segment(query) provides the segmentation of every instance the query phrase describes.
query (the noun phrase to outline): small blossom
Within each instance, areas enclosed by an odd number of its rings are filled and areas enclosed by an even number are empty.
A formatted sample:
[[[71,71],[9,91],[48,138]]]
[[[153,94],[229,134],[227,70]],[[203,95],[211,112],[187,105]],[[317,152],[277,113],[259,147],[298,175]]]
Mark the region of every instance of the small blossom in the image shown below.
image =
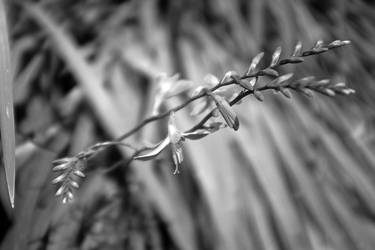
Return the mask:
[[[168,123],[168,136],[154,148],[148,153],[134,157],[135,160],[141,160],[146,161],[154,158],[161,152],[169,145],[171,146],[172,156],[173,161],[175,166],[174,174],[179,173],[179,166],[183,160],[183,152],[182,148],[185,138],[182,132],[177,128],[175,118],[175,113],[171,112]]]

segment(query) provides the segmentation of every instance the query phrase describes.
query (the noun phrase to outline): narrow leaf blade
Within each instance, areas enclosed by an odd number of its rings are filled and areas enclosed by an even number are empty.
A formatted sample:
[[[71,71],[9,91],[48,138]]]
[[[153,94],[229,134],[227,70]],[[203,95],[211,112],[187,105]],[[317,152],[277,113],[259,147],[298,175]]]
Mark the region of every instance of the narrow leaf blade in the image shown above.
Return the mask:
[[[12,74],[11,68],[8,35],[7,25],[4,5],[2,0],[0,2],[0,114],[1,136],[3,155],[3,160],[11,206],[14,207],[15,172],[15,134],[14,125],[13,102],[13,97]]]

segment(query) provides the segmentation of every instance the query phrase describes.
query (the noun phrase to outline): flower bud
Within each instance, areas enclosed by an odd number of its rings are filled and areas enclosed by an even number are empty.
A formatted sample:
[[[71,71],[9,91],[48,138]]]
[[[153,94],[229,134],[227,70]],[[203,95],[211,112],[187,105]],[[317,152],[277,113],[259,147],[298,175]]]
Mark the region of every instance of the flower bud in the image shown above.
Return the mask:
[[[246,74],[249,75],[253,74],[254,73],[256,68],[260,61],[263,57],[264,56],[264,52],[262,52],[258,54],[253,58],[248,70]]]
[[[262,102],[264,101],[264,96],[260,91],[256,90],[253,92],[254,97],[258,100]]]
[[[237,116],[233,109],[227,101],[222,97],[218,95],[211,95],[211,96],[215,102],[216,105],[220,113],[229,127],[235,130],[238,130],[239,126],[239,121]]]

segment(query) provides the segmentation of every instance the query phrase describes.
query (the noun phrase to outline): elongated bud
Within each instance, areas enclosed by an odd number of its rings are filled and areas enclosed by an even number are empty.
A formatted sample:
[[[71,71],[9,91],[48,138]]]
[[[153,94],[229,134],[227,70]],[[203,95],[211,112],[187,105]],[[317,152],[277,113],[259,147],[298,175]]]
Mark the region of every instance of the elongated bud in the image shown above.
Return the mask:
[[[270,67],[274,67],[279,61],[281,53],[282,50],[280,46],[278,47],[277,47],[274,53],[273,53],[271,62]]]
[[[226,72],[224,76],[220,82],[221,84],[226,82],[230,80],[233,80],[233,78],[238,79],[240,78],[240,76],[237,72],[232,70],[233,71],[230,71]]]
[[[340,93],[347,95],[354,94],[356,91],[355,90],[350,88],[346,88],[346,89],[339,90]]]
[[[269,83],[267,85],[271,87],[278,87],[288,85],[286,84],[282,84],[288,81],[289,79],[293,77],[293,73],[288,73],[286,74],[285,74],[275,79]]]
[[[292,57],[299,57],[301,54],[302,49],[302,45],[301,41],[298,41],[296,45],[295,46],[294,50],[292,54]]]
[[[276,70],[269,68],[265,68],[267,69],[264,69],[259,72],[261,74],[259,75],[264,75],[268,76],[275,77],[279,76],[279,74]]]
[[[322,47],[320,48],[314,48],[308,51],[303,52],[302,55],[303,56],[307,56],[320,54],[325,52],[328,51],[328,48]]]
[[[329,79],[323,79],[318,81],[315,83],[319,86],[326,86],[330,84],[331,80]]]
[[[252,91],[254,89],[255,81],[256,81],[254,77],[254,81],[252,78],[250,81],[242,81],[240,82],[240,86],[244,88],[245,89]]]
[[[312,90],[306,88],[297,89],[299,90],[299,91],[308,97],[312,98],[314,96]]]
[[[315,49],[319,49],[322,48],[323,44],[323,41],[322,40],[318,40],[315,44],[313,48]]]
[[[252,91],[256,81],[256,77],[250,79],[250,81],[244,80],[242,79],[238,76],[231,76],[231,77],[236,83],[237,84],[244,88],[245,89]]]
[[[335,48],[350,44],[352,42],[348,40],[340,41],[342,40],[336,40],[334,41],[327,45],[329,46],[326,47],[330,48],[328,49]]]
[[[304,62],[304,59],[301,57],[289,57],[291,58],[284,59],[279,62],[280,65],[289,64],[294,64]]]
[[[260,91],[256,90],[253,92],[254,97],[258,100],[262,102],[264,101],[264,96]]]
[[[209,130],[205,129],[199,129],[193,132],[183,133],[184,138],[192,140],[198,140],[210,134],[211,132]]]
[[[290,89],[282,88],[281,87],[280,91],[283,95],[284,96],[288,98],[291,98],[291,94],[289,90]]]
[[[227,101],[222,97],[221,96],[212,94],[211,96],[215,102],[216,105],[220,113],[229,127],[235,130],[238,130],[239,126],[239,121],[237,116],[233,109]]]
[[[65,186],[61,186],[57,191],[55,194],[57,196],[61,196],[65,190]]]
[[[346,87],[346,83],[342,82],[338,82],[340,83],[336,83],[334,86],[339,88]]]
[[[293,84],[296,87],[303,87],[307,86],[312,83],[315,79],[315,76],[309,76],[302,78],[297,81]]]
[[[52,168],[54,169],[51,170],[56,171],[60,171],[68,169],[70,166],[70,164],[68,163],[64,163],[59,165],[58,165]]]
[[[59,165],[63,164],[68,163],[71,161],[71,158],[67,157],[66,158],[62,158],[52,161],[52,164],[55,165]]]
[[[329,96],[335,96],[336,94],[334,90],[330,89],[326,88],[328,89],[324,89],[324,92]]]
[[[64,173],[60,175],[59,176],[52,180],[52,184],[56,184],[60,182],[63,182],[66,176],[66,174]]]
[[[255,70],[260,61],[263,57],[264,56],[264,52],[262,52],[258,54],[253,58],[248,70],[246,74],[249,75],[255,72]]]
[[[73,173],[77,176],[83,178],[85,177],[85,175],[82,171],[77,169],[77,171],[76,169]]]

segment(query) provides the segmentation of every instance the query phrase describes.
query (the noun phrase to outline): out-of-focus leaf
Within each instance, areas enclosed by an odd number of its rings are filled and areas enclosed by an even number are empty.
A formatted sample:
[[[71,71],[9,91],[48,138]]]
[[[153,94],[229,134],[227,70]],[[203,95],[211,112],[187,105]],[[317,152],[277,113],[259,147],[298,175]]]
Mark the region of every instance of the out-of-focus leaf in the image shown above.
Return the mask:
[[[101,82],[103,76],[99,74],[94,69],[85,59],[82,52],[71,37],[60,27],[57,24],[39,5],[35,5],[25,4],[24,7],[28,14],[41,25],[51,38],[55,47],[65,61],[80,84],[88,100],[104,126],[110,131],[115,134],[114,138],[119,134],[112,129],[115,127],[124,127],[124,122],[120,117],[120,112],[111,100],[108,94],[104,89]],[[111,117],[111,120],[106,118]]]
[[[1,137],[3,153],[3,160],[6,176],[6,178],[11,206],[14,207],[15,177],[15,133],[13,107],[13,88],[12,77],[13,73],[11,67],[7,24],[5,7],[3,1],[0,1],[0,117]]]

